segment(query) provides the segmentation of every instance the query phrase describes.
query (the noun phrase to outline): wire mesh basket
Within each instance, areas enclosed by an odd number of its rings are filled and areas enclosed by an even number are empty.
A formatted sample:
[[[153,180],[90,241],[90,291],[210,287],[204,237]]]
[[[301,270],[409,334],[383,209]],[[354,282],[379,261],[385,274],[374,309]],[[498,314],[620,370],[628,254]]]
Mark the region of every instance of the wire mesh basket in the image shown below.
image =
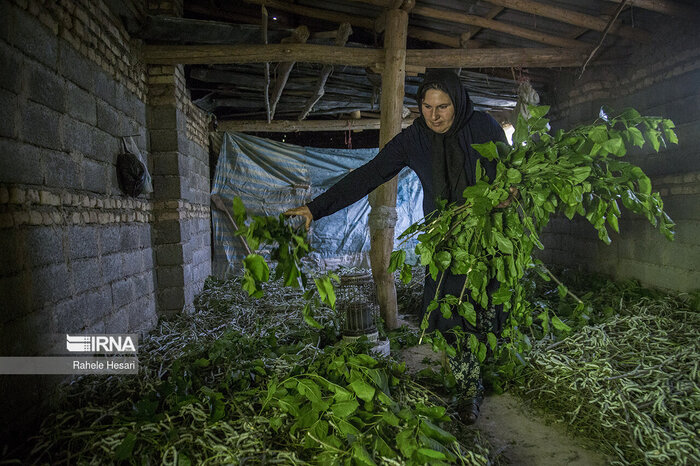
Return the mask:
[[[378,312],[378,305],[375,284],[371,275],[367,273],[344,275],[340,277],[340,283],[337,290],[337,307],[344,317],[342,328],[343,335],[354,337],[376,333],[376,316]]]

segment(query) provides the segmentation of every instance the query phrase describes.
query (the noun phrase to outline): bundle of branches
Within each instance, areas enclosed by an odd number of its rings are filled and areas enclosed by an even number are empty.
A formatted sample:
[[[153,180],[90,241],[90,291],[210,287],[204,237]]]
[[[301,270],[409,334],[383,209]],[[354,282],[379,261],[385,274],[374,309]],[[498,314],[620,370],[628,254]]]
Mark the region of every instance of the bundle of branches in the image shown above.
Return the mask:
[[[429,390],[404,374],[405,367],[389,360],[378,360],[361,353],[362,346],[335,345],[337,315],[328,307],[320,306],[314,314],[323,327],[320,331],[305,324],[301,308],[308,302],[301,291],[289,289],[277,281],[260,285],[261,297],[253,300],[241,287],[241,278],[224,281],[209,279],[197,299],[195,312],[161,323],[139,347],[140,374],[135,377],[86,375],[72,383],[60,410],[47,417],[38,436],[30,440],[30,452],[16,455],[18,464],[205,464],[333,464],[351,461],[360,464],[422,464],[433,461],[487,464],[488,449],[479,444],[465,446],[439,425],[447,419],[445,406]]]
[[[527,269],[533,267],[533,247],[543,248],[538,236],[553,215],[583,216],[593,225],[602,241],[610,243],[607,227],[619,232],[620,203],[634,213],[643,215],[669,239],[673,239],[673,223],[663,210],[663,203],[658,193],[652,193],[650,180],[639,167],[621,159],[632,145],[642,147],[648,141],[656,151],[667,141],[677,143],[672,121],[662,118],[644,117],[631,108],[614,117],[602,111],[595,123],[550,135],[548,121],[545,117],[549,107],[531,107],[528,121],[519,116],[512,147],[499,142],[474,145],[483,157],[495,162],[496,168],[491,180],[477,162],[476,183],[463,191],[464,202],[441,206],[435,214],[408,228],[400,237],[408,240],[417,236],[416,252],[439,286],[427,312],[440,312],[447,318],[455,311],[476,327],[475,304],[484,307],[500,305],[509,313],[508,323],[502,334],[506,343],[498,345],[497,337],[490,332],[486,341],[480,341],[471,333],[468,346],[482,361],[486,358],[488,344],[502,362],[501,369],[507,373],[519,365],[519,355],[529,350],[531,343],[524,333],[533,323],[532,307],[525,298],[521,279]],[[459,296],[441,295],[441,282],[446,273],[463,276],[464,284]],[[395,251],[392,255],[390,270],[401,270],[403,279],[411,279],[411,266],[405,263],[405,251]],[[538,315],[543,327],[565,331],[569,328],[557,317],[544,312]],[[432,338],[434,346],[453,355],[456,351],[437,331]],[[518,187],[519,197],[504,208],[513,188]],[[487,285],[494,280],[501,285],[494,294],[487,293]],[[427,328],[427,314],[422,327]]]
[[[700,315],[688,300],[669,296],[664,298],[643,297],[626,305],[621,314],[602,324],[586,327],[579,332],[555,343],[543,339],[536,343],[530,355],[530,366],[525,371],[523,385],[518,389],[524,398],[570,424],[573,431],[597,442],[607,454],[618,459],[617,464],[700,464],[700,440],[696,432],[700,421],[700,387],[698,354],[700,350]]]

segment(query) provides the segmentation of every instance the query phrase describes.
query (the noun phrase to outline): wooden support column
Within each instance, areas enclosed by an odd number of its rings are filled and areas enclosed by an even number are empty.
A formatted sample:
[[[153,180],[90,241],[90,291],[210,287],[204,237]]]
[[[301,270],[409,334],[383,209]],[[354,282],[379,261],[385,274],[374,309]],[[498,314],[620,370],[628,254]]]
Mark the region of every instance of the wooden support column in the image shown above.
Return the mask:
[[[376,285],[380,311],[387,329],[398,328],[398,313],[396,291],[393,274],[387,272],[394,243],[394,228],[396,217],[397,178],[396,177],[378,188],[369,195],[369,202],[372,209],[369,220],[371,244],[370,257],[373,277]],[[406,47],[408,16],[407,12],[401,9],[387,10],[384,40],[385,60],[382,75],[381,102],[380,148],[386,145],[401,129],[404,92]]]
[[[266,111],[267,123],[271,123],[272,116],[270,106],[269,90],[270,82],[270,66],[269,62],[264,62],[264,96]],[[262,41],[264,45],[268,45],[268,12],[264,4],[261,8],[262,16]]]

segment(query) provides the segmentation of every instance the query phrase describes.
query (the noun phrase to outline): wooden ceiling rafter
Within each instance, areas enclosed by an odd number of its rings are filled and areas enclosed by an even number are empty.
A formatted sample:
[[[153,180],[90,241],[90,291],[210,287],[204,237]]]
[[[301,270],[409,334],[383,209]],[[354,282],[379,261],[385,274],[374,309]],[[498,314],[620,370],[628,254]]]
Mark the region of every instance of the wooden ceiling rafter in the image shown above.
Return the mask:
[[[459,48],[461,45],[460,37],[456,36],[439,33],[429,29],[421,28],[412,26],[408,26],[408,35],[412,38],[427,42],[431,42],[455,48]]]
[[[450,47],[458,48],[462,45],[458,36],[445,34],[429,29],[412,26],[408,26],[408,35],[409,37],[423,41],[437,43],[442,45],[446,45]],[[375,21],[375,32],[380,33],[384,32],[386,17],[386,9]],[[380,2],[384,0],[376,0]]]
[[[377,18],[371,18],[355,15],[336,13],[338,14],[332,14],[320,9],[291,4],[276,0],[244,0],[245,2],[255,4],[264,4],[268,7],[283,11],[292,13],[307,17],[329,21],[338,23],[347,22],[352,26],[380,32],[384,29],[381,24],[381,16]],[[460,38],[423,28],[410,26],[409,29],[409,37],[423,41],[432,42],[456,48],[461,46]],[[368,0],[364,3],[368,3],[381,7],[392,6],[396,0]],[[412,0],[403,0],[397,3],[402,7],[408,9],[412,7]]]
[[[585,48],[590,46],[590,44],[543,32],[522,27],[513,24],[452,10],[445,10],[436,8],[416,5],[412,10],[412,14],[438,20],[467,25],[475,26],[526,39],[555,47],[574,48]]]
[[[622,0],[613,16],[609,21],[601,37],[596,45],[592,50],[583,65],[581,71],[579,78],[582,76],[587,66],[590,61],[595,55],[601,46],[602,46],[603,42],[609,31],[611,31],[613,27],[615,22],[625,7],[629,0]]]
[[[472,37],[480,32],[484,28],[477,26],[471,26],[468,31],[462,34],[460,38],[461,44],[463,48],[467,48],[466,45],[469,40],[473,42]],[[491,8],[487,14],[484,17],[488,19],[493,20],[505,9],[499,6],[496,6]]]
[[[598,17],[601,20],[607,23],[612,17],[617,9],[617,5],[611,3],[603,6],[601,13]],[[566,36],[572,39],[577,39],[584,34],[591,30],[584,27],[576,27]]]
[[[532,0],[486,0],[490,3],[503,7],[533,14],[569,24],[600,32],[605,31],[608,24],[608,20],[602,18],[582,13],[569,9],[542,3]],[[649,33],[640,29],[620,24],[616,24],[611,28],[609,32],[616,35],[639,42],[647,42],[651,39]]]
[[[493,19],[502,11],[504,7],[491,9],[486,16],[480,16],[467,14],[456,11],[444,10],[415,4],[411,10],[412,14],[428,18],[455,23],[467,24],[471,26],[470,31],[475,31],[465,39],[461,38],[459,47],[465,47],[464,43],[481,29],[489,29],[557,47],[586,47],[588,44],[566,38],[552,35],[510,24],[497,21]],[[362,3],[366,3],[385,8],[389,8],[397,1],[393,0],[353,0]]]
[[[241,131],[330,131],[379,129],[377,118],[346,119],[348,112],[364,113],[376,107],[377,72],[382,74],[386,55],[384,49],[353,43],[344,48],[342,38],[333,45],[278,43],[298,25],[332,24],[327,30],[345,23],[363,31],[355,37],[358,42],[374,44],[372,32],[383,32],[383,18],[399,9],[409,12],[415,24],[407,26],[408,37],[450,48],[405,49],[405,69],[407,75],[421,74],[426,67],[488,70],[489,77],[472,79],[483,110],[508,109],[514,98],[509,88],[493,86],[490,77],[514,75],[512,69],[532,69],[534,73],[544,73],[548,67],[576,73],[594,55],[603,40],[596,40],[596,32],[612,34],[638,42],[648,41],[649,32],[614,21],[613,12],[623,12],[624,0],[601,0],[599,17],[559,0],[480,0],[476,9],[436,6],[413,0],[353,0],[349,2],[314,3],[309,0],[244,0],[234,7],[232,3],[207,0],[191,0],[184,9],[195,17],[261,25],[261,18],[254,19],[255,5],[269,8],[280,19],[270,32],[272,45],[258,45],[259,32],[232,31],[229,41],[209,42],[182,34],[165,42],[196,45],[156,45],[148,42],[159,38],[145,37],[144,61],[149,64],[186,64],[203,66],[188,68],[198,102],[219,116],[220,128]],[[284,86],[277,120],[257,121],[266,118],[262,82],[259,76],[264,62],[305,63]],[[687,4],[673,0],[627,0],[627,13],[632,6],[667,15],[694,17],[698,13]],[[338,31],[314,32],[310,38],[325,44],[339,37]],[[415,92],[417,77],[406,80],[407,96]],[[333,65],[347,65],[330,77],[327,72]],[[531,24],[539,17],[548,18],[539,29]],[[614,59],[595,57],[597,65]],[[221,28],[208,34],[226,36]],[[328,80],[318,79],[318,72]],[[402,122],[404,128],[412,120]]]
[[[700,15],[697,8],[671,0],[628,0],[628,5],[635,7],[652,11],[666,15],[671,16],[687,18],[698,18]],[[614,3],[620,3],[624,0],[605,0]]]
[[[442,21],[457,22],[470,25],[470,29],[459,37],[424,28],[409,26],[409,37],[455,48],[477,48],[487,45],[472,39],[481,29],[489,29],[559,47],[593,47],[576,39],[589,30],[602,31],[610,16],[595,16],[577,12],[570,9],[542,3],[536,0],[494,0],[490,3],[496,5],[485,16],[465,15],[461,13],[421,6],[415,6],[415,0],[352,0],[355,2],[368,4],[381,8],[412,8],[414,14]],[[280,0],[243,0],[250,4],[265,5],[269,7],[307,17],[340,23],[347,21],[353,26],[371,30],[376,28],[377,19],[309,7]],[[530,13],[571,24],[579,27],[562,37],[549,35],[514,25],[500,22],[494,19],[505,7]],[[698,11],[689,6],[673,0],[630,0],[629,5],[667,15],[698,17]],[[618,25],[610,32],[638,41],[648,40],[648,32],[625,25]],[[202,15],[206,13],[206,8],[200,5],[187,3],[186,10]],[[240,20],[240,15],[230,10],[224,10],[216,13],[230,20]],[[607,0],[609,7],[604,7],[605,11],[623,0]]]
[[[573,48],[590,46],[586,43],[562,37],[475,15],[466,14],[456,11],[439,9],[425,6],[416,5],[411,8],[411,14],[453,23],[480,27],[488,29],[552,46]],[[243,0],[247,3],[264,4],[269,8],[274,8],[304,16],[340,23],[347,21],[353,26],[375,30],[376,19],[342,13],[330,12],[316,8],[293,4],[278,0]],[[356,0],[366,3],[379,4],[381,0]],[[386,4],[392,4],[387,0]]]
[[[632,6],[671,16],[686,17],[698,17],[698,10],[686,4],[680,3],[674,0],[631,0],[627,3]],[[484,0],[490,3],[514,9],[525,8],[525,4],[538,3],[530,0]],[[401,3],[401,0],[351,0],[357,2],[371,4],[375,6],[386,8],[390,8],[397,3]],[[567,12],[574,12],[571,10],[551,5],[539,4],[545,8],[555,10],[564,10]],[[612,3],[620,3],[624,0],[603,0]],[[527,11],[542,16],[547,16],[533,11]],[[582,16],[578,20],[584,20]],[[538,4],[532,7],[539,7]],[[513,6],[503,4],[508,3]],[[594,28],[588,27],[588,29],[596,29]]]

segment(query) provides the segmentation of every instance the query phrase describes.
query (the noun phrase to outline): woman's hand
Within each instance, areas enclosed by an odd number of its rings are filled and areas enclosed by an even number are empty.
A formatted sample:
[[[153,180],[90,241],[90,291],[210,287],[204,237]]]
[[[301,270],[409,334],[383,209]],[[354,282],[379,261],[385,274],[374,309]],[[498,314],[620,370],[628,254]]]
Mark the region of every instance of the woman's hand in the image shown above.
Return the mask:
[[[313,219],[313,216],[307,205],[302,206],[290,209],[283,213],[286,216],[301,216],[305,218],[305,228],[308,230]]]
[[[517,198],[519,194],[518,190],[515,186],[511,186],[509,190],[510,194],[508,198],[496,206],[498,208],[504,208],[509,206],[513,200]]]

